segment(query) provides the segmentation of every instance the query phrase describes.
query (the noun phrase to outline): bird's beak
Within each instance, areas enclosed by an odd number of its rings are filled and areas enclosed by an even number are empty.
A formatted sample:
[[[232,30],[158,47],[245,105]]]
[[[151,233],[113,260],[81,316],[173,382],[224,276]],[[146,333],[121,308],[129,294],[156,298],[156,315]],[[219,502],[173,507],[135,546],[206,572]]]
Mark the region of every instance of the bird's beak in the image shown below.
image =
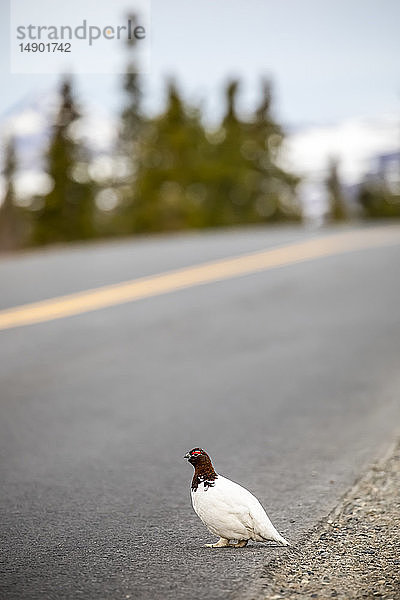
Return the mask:
[[[185,459],[189,459],[190,458],[190,454],[188,453],[187,452],[183,458]]]

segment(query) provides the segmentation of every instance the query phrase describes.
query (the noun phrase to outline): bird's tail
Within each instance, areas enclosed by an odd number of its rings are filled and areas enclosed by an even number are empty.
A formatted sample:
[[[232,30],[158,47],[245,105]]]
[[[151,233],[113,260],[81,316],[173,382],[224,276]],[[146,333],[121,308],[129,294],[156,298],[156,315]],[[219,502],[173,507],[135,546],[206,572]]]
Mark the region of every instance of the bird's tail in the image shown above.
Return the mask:
[[[291,544],[282,536],[277,532],[276,533],[274,536],[274,541],[278,542],[280,545],[285,546],[290,546]]]

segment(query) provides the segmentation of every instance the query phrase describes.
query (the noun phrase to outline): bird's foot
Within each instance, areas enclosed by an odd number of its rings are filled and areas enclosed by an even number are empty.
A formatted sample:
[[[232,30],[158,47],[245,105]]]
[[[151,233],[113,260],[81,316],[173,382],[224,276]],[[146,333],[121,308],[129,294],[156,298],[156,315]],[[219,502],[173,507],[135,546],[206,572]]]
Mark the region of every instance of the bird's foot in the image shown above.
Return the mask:
[[[227,547],[231,544],[229,544],[229,540],[221,537],[217,543],[213,544],[207,544],[204,546],[211,548]]]
[[[233,544],[231,544],[232,547],[237,548],[241,548],[246,546],[248,542],[248,540],[239,540],[237,543]]]

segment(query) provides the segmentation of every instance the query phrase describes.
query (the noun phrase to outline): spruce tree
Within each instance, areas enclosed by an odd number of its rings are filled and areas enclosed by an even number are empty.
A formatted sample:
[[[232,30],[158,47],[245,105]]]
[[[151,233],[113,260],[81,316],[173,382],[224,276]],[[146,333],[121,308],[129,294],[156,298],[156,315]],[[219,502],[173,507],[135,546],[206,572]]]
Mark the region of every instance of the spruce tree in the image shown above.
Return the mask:
[[[135,185],[140,138],[144,133],[147,120],[144,116],[142,108],[142,80],[138,72],[138,66],[136,54],[137,39],[134,37],[126,42],[127,63],[122,82],[123,95],[124,99],[120,119],[120,128],[118,142],[115,151],[115,157],[122,167],[122,172],[117,173],[108,183],[117,195],[118,199],[118,205],[108,217],[109,230],[121,234],[132,233],[132,227],[135,196]],[[132,22],[132,29],[134,28],[137,20],[135,15],[131,14],[127,16]]]
[[[16,162],[15,143],[13,138],[10,138],[5,146],[4,157],[4,165],[2,173],[5,183],[5,193],[2,204],[0,206],[0,250],[11,250],[20,247],[22,240],[23,225],[21,211],[15,204],[16,199],[14,185],[14,178],[17,164]]]
[[[135,71],[135,67],[134,63],[129,63],[124,78],[124,83],[123,87],[125,92],[126,102],[121,115],[121,141],[124,151],[128,153],[134,151],[143,121],[141,109],[141,104],[142,94],[139,76]]]
[[[201,226],[202,198],[200,177],[202,149],[205,143],[205,136],[198,111],[185,105],[175,84],[170,81],[167,91],[167,103],[165,111],[160,115],[149,121],[139,141],[134,188],[135,192],[131,214],[131,229],[138,232],[182,229],[188,227]]]
[[[301,220],[301,210],[296,193],[296,187],[299,181],[298,177],[279,166],[280,153],[284,139],[284,132],[281,126],[277,123],[272,114],[272,89],[269,80],[262,80],[260,98],[252,120],[248,127],[248,140],[247,145],[243,150],[246,154],[247,158],[253,169],[253,199],[252,206],[253,214],[261,221]]]
[[[238,224],[291,219],[300,220],[301,214],[296,198],[295,190],[298,179],[278,166],[279,150],[283,140],[283,132],[270,113],[270,87],[263,87],[261,100],[253,117],[245,120],[239,116],[237,106],[239,82],[232,79],[225,88],[226,110],[219,126],[212,131],[205,131],[199,110],[185,103],[174,83],[170,83],[167,90],[167,106],[161,114],[147,121],[138,139],[134,163],[135,170],[132,179],[132,201],[126,208],[126,222],[131,232],[143,232],[211,226],[224,226]]]
[[[240,118],[237,109],[238,81],[230,81],[225,89],[226,111],[222,121],[219,136],[221,140],[214,148],[215,161],[211,185],[213,189],[214,209],[211,225],[221,225],[293,219],[298,220],[301,215],[295,191],[299,179],[278,166],[279,153],[284,137],[282,129],[271,116],[271,88],[268,82],[263,82],[260,100],[252,116],[246,119]]]
[[[400,193],[396,193],[390,190],[385,182],[377,182],[365,181],[360,186],[357,196],[357,200],[362,208],[362,216],[367,219],[381,219],[400,218]]]
[[[345,221],[348,217],[346,204],[339,175],[339,164],[337,159],[331,158],[329,162],[328,173],[326,180],[326,187],[328,195],[328,211],[330,221],[338,222]]]
[[[236,79],[227,82],[224,94],[226,107],[219,130],[216,133],[217,142],[211,145],[208,159],[208,178],[205,182],[208,188],[207,217],[207,225],[213,226],[234,224],[246,222],[249,202],[248,165],[242,153],[242,149],[246,139],[245,125],[240,119],[237,112],[237,99],[239,88],[239,83]]]
[[[71,80],[67,79],[62,82],[60,90],[60,105],[51,134],[47,157],[47,171],[53,182],[52,190],[42,198],[42,207],[35,212],[35,224],[33,232],[33,241],[38,244],[45,244],[54,242],[85,239],[93,236],[93,188],[91,182],[78,180],[74,174],[74,169],[78,162],[87,162],[87,157],[83,148],[73,137],[72,127],[80,117],[74,98]]]

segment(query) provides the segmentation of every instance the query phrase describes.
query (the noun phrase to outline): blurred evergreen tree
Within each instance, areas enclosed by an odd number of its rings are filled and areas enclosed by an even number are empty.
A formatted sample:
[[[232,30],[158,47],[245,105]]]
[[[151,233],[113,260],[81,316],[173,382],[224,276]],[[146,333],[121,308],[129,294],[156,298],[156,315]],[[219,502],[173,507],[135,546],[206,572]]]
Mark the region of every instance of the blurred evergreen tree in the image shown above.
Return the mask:
[[[124,76],[123,88],[125,93],[126,102],[121,115],[121,140],[123,148],[126,152],[134,152],[136,142],[143,122],[143,118],[141,110],[141,106],[142,94],[139,76],[135,69],[135,65],[132,61],[128,66]]]
[[[362,208],[363,216],[368,219],[391,218],[400,218],[400,191],[392,191],[384,181],[364,181],[359,188],[357,199]]]
[[[47,157],[48,173],[54,183],[50,192],[42,197],[42,205],[34,214],[33,242],[37,244],[45,244],[54,242],[85,239],[93,236],[93,198],[94,192],[92,183],[85,177],[77,176],[77,169],[85,170],[88,160],[83,145],[77,142],[74,136],[73,127],[80,117],[73,95],[72,82],[66,78],[62,83],[60,90],[60,105],[52,131]]]
[[[4,165],[2,173],[5,183],[5,192],[2,204],[0,206],[0,250],[10,250],[15,249],[21,246],[23,242],[24,228],[24,223],[21,209],[15,205],[16,198],[14,186],[14,179],[17,166],[15,148],[15,142],[13,138],[10,138],[5,145],[4,156]]]
[[[262,97],[253,119],[247,121],[240,118],[237,109],[238,81],[232,80],[225,86],[226,110],[220,125],[212,131],[206,131],[202,122],[200,111],[184,103],[175,84],[170,83],[167,92],[167,106],[162,114],[148,121],[139,138],[136,161],[136,172],[133,181],[133,199],[129,209],[130,230],[139,232],[181,229],[189,227],[219,226],[268,221],[299,220],[301,215],[295,192],[298,179],[277,166],[278,155],[283,139],[283,133],[270,114],[270,88],[265,84],[262,91]]]
[[[330,220],[336,222],[345,221],[348,217],[348,213],[346,204],[339,175],[339,164],[337,159],[331,157],[328,167],[328,174],[325,183],[328,196],[328,212]]]
[[[142,109],[142,101],[143,95],[141,78],[138,72],[138,66],[136,56],[136,49],[137,39],[134,37],[126,42],[127,64],[122,81],[122,86],[124,99],[120,119],[120,124],[118,140],[114,155],[114,164],[115,172],[109,181],[104,185],[113,192],[117,201],[115,208],[106,216],[107,228],[102,230],[112,234],[123,235],[132,232],[132,211],[134,210],[135,182],[138,158],[138,151],[139,141],[147,122]],[[136,15],[130,13],[127,17],[132,23],[132,31],[138,21]]]
[[[208,224],[216,225],[288,220],[300,220],[301,213],[295,192],[298,178],[278,167],[279,152],[284,138],[283,131],[271,115],[271,88],[268,82],[263,82],[260,99],[254,114],[247,121],[239,118],[236,104],[239,87],[239,81],[233,80],[228,83],[225,91],[226,103],[226,112],[219,131],[214,135],[217,141],[214,145],[212,166],[208,179],[212,194],[213,217]]]
[[[237,112],[237,97],[239,89],[239,81],[232,80],[227,83],[225,90],[225,99],[226,109],[220,126],[209,135],[209,143],[203,158],[202,178],[207,190],[205,207],[206,211],[205,218],[205,225],[212,226],[229,225],[247,221],[249,197],[248,192],[247,165],[241,152],[245,137],[245,125],[239,118]]]
[[[183,100],[175,83],[170,82],[167,88],[165,110],[152,118],[143,114],[141,84],[134,62],[131,57],[124,79],[125,104],[121,113],[121,127],[118,144],[113,155],[113,173],[98,186],[88,178],[88,157],[84,146],[76,140],[76,125],[80,117],[74,98],[71,82],[66,80],[62,82],[60,107],[54,124],[47,154],[48,172],[53,182],[52,190],[34,203],[32,242],[39,244],[88,238],[97,235],[115,235],[179,229],[302,219],[296,196],[297,177],[279,167],[279,155],[284,138],[283,131],[271,114],[271,90],[268,82],[263,82],[260,99],[253,115],[244,119],[239,114],[237,106],[239,81],[229,81],[225,89],[226,110],[219,125],[211,130],[204,127],[200,109],[188,104]]]
[[[163,113],[148,121],[140,137],[139,141],[134,182],[134,195],[129,217],[131,231],[140,232],[183,229],[202,225],[202,182],[198,180],[201,173],[201,159],[206,140],[200,117],[199,111],[185,105],[175,84],[171,81],[168,86],[166,108]]]
[[[272,96],[271,85],[269,81],[263,80],[261,84],[261,90],[260,99],[253,118],[247,126],[247,139],[241,150],[252,170],[250,181],[252,181],[252,200],[251,207],[253,219],[262,221],[273,222],[292,220],[296,221],[301,220],[301,207],[297,197],[296,188],[300,178],[278,166],[281,151],[284,140],[284,133],[282,127],[277,123],[272,114]]]
[[[135,55],[137,40],[133,35],[132,39],[128,39],[126,43],[126,49],[128,53],[127,65],[123,80],[123,88],[125,99],[121,116],[121,127],[120,136],[123,152],[129,156],[132,160],[136,154],[135,149],[140,131],[144,121],[142,111],[142,94],[141,81],[138,72],[138,67]],[[128,18],[132,24],[133,31],[137,23],[137,16],[129,13]]]
[[[115,207],[106,214],[98,208],[96,216],[96,225],[100,235],[122,235],[131,233],[130,218],[133,207],[135,188],[135,177],[137,165],[139,140],[146,122],[141,109],[142,92],[140,79],[133,61],[129,61],[123,79],[124,103],[120,118],[119,134],[116,147],[113,153],[113,172],[107,180],[103,180],[103,189],[99,191],[101,196],[105,190],[115,198]]]

